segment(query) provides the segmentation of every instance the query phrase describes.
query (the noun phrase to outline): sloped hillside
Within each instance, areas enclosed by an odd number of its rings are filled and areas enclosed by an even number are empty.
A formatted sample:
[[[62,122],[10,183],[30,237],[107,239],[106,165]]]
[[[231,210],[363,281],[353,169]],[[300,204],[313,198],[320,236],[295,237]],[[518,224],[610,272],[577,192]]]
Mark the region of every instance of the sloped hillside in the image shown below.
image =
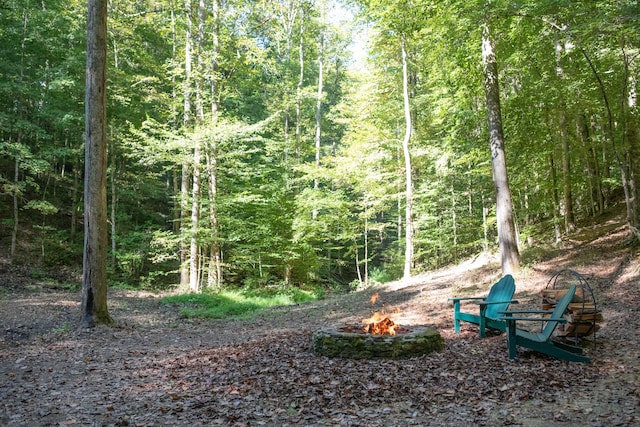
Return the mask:
[[[625,244],[628,235],[619,216],[598,225],[582,227],[560,247],[543,250],[516,275],[516,296],[523,305],[539,306],[540,292],[554,273],[567,267],[582,273],[592,285],[605,319],[595,341],[584,347],[593,364],[563,362],[521,349],[516,360],[508,360],[504,334],[493,334],[481,340],[474,325],[464,325],[461,334],[453,334],[449,295],[484,295],[500,274],[497,260],[486,254],[458,265],[416,277],[409,282],[396,282],[307,304],[271,309],[250,320],[188,320],[180,318],[176,307],[161,304],[158,294],[118,291],[110,294],[110,308],[119,325],[79,331],[74,328],[80,295],[60,288],[61,283],[32,277],[28,271],[2,265],[0,311],[0,426],[69,425],[148,426],[152,425],[299,426],[436,426],[460,424],[529,426],[572,425],[590,426],[637,425],[640,394],[639,294],[640,260],[637,252]],[[423,324],[437,326],[445,340],[445,350],[422,357],[402,360],[364,360],[332,359],[313,355],[310,336],[319,326],[356,321],[370,314],[370,296],[379,292],[381,303],[401,310],[396,320],[404,325]]]

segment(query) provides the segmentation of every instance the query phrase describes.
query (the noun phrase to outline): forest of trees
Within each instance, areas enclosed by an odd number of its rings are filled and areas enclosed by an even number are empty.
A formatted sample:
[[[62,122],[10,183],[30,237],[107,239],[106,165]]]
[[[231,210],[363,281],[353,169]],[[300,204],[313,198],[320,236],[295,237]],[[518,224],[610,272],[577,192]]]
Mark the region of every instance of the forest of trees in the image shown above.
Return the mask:
[[[559,242],[582,218],[599,216],[616,202],[624,203],[630,231],[639,238],[640,121],[636,97],[640,75],[640,4],[635,0],[599,1],[353,0],[340,5],[328,0],[108,0],[107,49],[107,148],[108,282],[144,287],[180,286],[189,291],[235,286],[359,285],[433,269],[483,251],[502,250],[504,263],[518,263],[518,251],[541,242]],[[78,0],[0,0],[0,248],[13,263],[81,268],[83,252],[83,191],[85,152],[85,76],[87,36],[87,2]]]

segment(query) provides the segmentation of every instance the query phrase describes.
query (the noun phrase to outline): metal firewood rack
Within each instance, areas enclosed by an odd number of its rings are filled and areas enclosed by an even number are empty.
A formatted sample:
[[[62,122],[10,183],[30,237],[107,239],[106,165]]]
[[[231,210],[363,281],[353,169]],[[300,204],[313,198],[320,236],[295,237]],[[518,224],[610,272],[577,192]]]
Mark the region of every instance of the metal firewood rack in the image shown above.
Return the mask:
[[[566,289],[575,284],[577,287],[576,296],[565,313],[568,322],[559,330],[557,338],[577,344],[583,337],[587,337],[593,334],[593,344],[595,349],[596,343],[596,333],[600,327],[598,323],[602,320],[602,315],[597,303],[592,287],[584,276],[574,270],[564,268],[551,277],[542,293],[542,308],[546,310],[551,309]]]

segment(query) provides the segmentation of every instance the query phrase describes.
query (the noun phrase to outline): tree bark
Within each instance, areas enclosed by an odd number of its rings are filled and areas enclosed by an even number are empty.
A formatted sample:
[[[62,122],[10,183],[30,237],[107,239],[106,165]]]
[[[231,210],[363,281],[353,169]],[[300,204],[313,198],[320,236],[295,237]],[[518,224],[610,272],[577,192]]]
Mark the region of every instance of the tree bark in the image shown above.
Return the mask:
[[[322,106],[323,84],[323,69],[324,63],[323,59],[324,49],[324,35],[321,33],[320,38],[318,60],[318,83],[316,99],[316,108],[315,117],[316,121],[315,138],[314,137],[315,145],[315,163],[317,169],[320,165],[321,136],[322,128]],[[314,189],[319,190],[319,179],[316,171],[316,175],[314,178]],[[317,206],[314,206],[312,216],[313,220],[317,217],[318,211]]]
[[[549,155],[550,163],[550,174],[552,181],[552,188],[553,210],[554,239],[555,244],[559,244],[561,242],[560,217],[560,203],[559,199],[557,179],[557,174],[553,154]]]
[[[183,202],[178,184],[178,174],[175,168],[172,172],[173,178],[174,207],[173,220],[173,229],[175,233],[180,234],[184,229],[183,212],[182,208]],[[172,106],[171,123],[174,127],[178,128],[177,87],[177,78],[175,72],[171,74],[171,92]],[[173,61],[177,62],[177,35],[175,21],[174,3],[171,0],[170,5],[172,44],[172,57]],[[179,269],[180,273],[180,284],[184,285],[188,282],[188,278],[184,274],[185,270],[182,266],[185,260],[182,249],[183,239],[181,235],[180,242],[179,255],[180,265]]]
[[[484,73],[484,81],[488,118],[493,177],[496,194],[496,210],[499,246],[501,254],[502,274],[508,274],[519,270],[519,253],[513,213],[513,208],[507,173],[505,148],[501,114],[497,63],[493,41],[490,36],[489,27],[485,23],[482,33],[482,54]]]
[[[584,150],[584,158],[585,166],[588,177],[589,195],[591,216],[595,216],[603,212],[603,202],[600,183],[600,178],[597,155],[596,155],[586,118],[584,114],[579,114],[578,119],[576,124],[577,132],[580,137]]]
[[[369,247],[368,245],[369,241],[368,237],[369,229],[368,219],[367,204],[368,203],[365,199],[365,213],[364,236],[364,245],[363,243],[364,249],[364,283],[365,287],[368,287],[370,282],[369,277]]]
[[[562,151],[562,171],[565,233],[569,233],[575,229],[575,219],[573,207],[572,180],[571,179],[571,161],[569,145],[569,128],[565,101],[561,91],[560,92],[559,128]],[[564,71],[561,62],[562,52],[564,48],[561,42],[557,40],[555,45],[556,59],[556,74],[559,80],[564,81]]]
[[[565,233],[569,233],[575,230],[575,217],[573,207],[573,200],[571,176],[571,162],[569,144],[569,138],[568,121],[564,107],[560,113],[560,133],[562,152],[562,175],[563,189],[564,211],[564,219]]]
[[[489,231],[488,221],[489,207],[485,203],[485,198],[483,193],[482,198],[482,202],[483,224],[483,251],[488,251],[489,245],[489,234],[488,229]]]
[[[304,10],[302,7],[301,12],[301,18],[298,49],[300,71],[299,72],[299,78],[297,86],[296,99],[296,114],[295,137],[295,149],[296,163],[300,163],[301,151],[301,114],[303,98],[302,92],[304,81],[304,41],[305,17]]]
[[[209,287],[213,286],[219,290],[222,283],[222,255],[219,240],[219,231],[217,205],[217,194],[218,190],[217,177],[217,144],[215,140],[211,139],[207,148],[206,155],[206,160],[209,183],[208,189],[209,195],[209,219],[212,236],[212,240],[210,246],[210,255],[207,279],[207,283]],[[218,76],[220,49],[219,33],[220,27],[220,11],[219,0],[212,0],[213,27],[212,36],[212,60],[211,64],[212,70],[211,91],[212,101],[211,99],[212,126],[215,126],[219,110],[219,91]]]
[[[190,278],[189,285],[191,291],[196,292],[200,290],[199,262],[199,257],[198,232],[200,212],[200,189],[201,179],[200,172],[201,150],[201,141],[197,135],[194,139],[193,174],[192,191],[191,224],[190,251],[189,272]]]
[[[20,168],[20,162],[19,147],[16,152],[14,164],[14,175],[12,196],[13,206],[13,224],[11,236],[11,241],[9,263],[13,265],[17,244],[17,240],[19,225],[19,200],[20,188],[19,184]],[[20,139],[18,139],[18,147],[20,146]]]
[[[189,274],[190,278],[189,285],[192,292],[200,291],[200,261],[199,257],[200,251],[198,232],[200,220],[201,155],[202,143],[201,139],[199,135],[193,136],[194,147],[192,177],[192,194],[190,250]],[[203,65],[204,33],[205,5],[204,0],[199,0],[198,13],[198,23],[196,37],[196,64],[197,68],[195,80],[195,99],[196,123],[201,126],[204,122],[203,85]]]
[[[112,323],[107,306],[106,266],[108,237],[106,183],[107,168],[106,115],[107,0],[89,0],[88,7],[86,64],[86,91],[85,98],[86,134],[85,141],[84,238],[83,270],[81,311],[83,327],[93,327],[96,323]]]
[[[108,144],[108,150],[107,154],[111,161],[111,173],[109,177],[111,190],[110,218],[111,232],[110,238],[111,240],[111,267],[114,271],[117,265],[116,248],[117,229],[116,226],[116,211],[117,203],[116,182],[117,166],[115,148],[113,126],[110,126],[110,140]],[[119,51],[117,42],[114,36],[113,41],[114,69],[118,71],[119,65]]]
[[[613,155],[620,172],[622,185],[625,197],[625,202],[627,214],[627,224],[635,240],[640,240],[640,209],[638,205],[638,199],[634,168],[638,161],[633,156],[636,149],[634,145],[625,146],[625,140],[629,137],[626,116],[631,105],[635,108],[635,95],[628,92],[629,64],[624,48],[622,50],[625,68],[622,95],[620,100],[622,116],[615,120],[607,95],[604,84],[592,61],[583,48],[580,49],[594,75],[601,93],[607,114],[607,122],[605,135],[610,142]],[[617,146],[614,130],[617,126],[621,127],[621,147]],[[632,145],[638,142],[633,140]]]
[[[111,142],[111,173],[110,177],[111,197],[110,215],[111,235],[111,268],[115,269],[117,265],[116,248],[116,236],[117,238],[116,230],[116,209],[117,203],[116,182],[115,178],[117,169],[114,146],[113,142]],[[110,133],[113,139],[113,132]]]
[[[355,266],[357,274],[359,285],[359,287],[362,287],[364,282],[363,281],[362,274],[360,269],[359,250],[357,242],[357,238],[354,237],[354,242],[355,262]]]
[[[622,144],[626,149],[626,157],[627,167],[629,171],[628,175],[627,184],[628,189],[625,193],[627,208],[627,221],[633,237],[636,241],[640,241],[640,210],[638,182],[640,171],[640,150],[638,147],[640,140],[639,136],[637,116],[634,112],[637,108],[636,76],[629,70],[633,60],[627,53],[623,43],[622,52],[624,66],[623,81],[623,90],[621,102],[622,130]]]
[[[190,272],[189,261],[190,247],[187,243],[188,210],[189,184],[189,167],[185,159],[182,166],[181,189],[181,228],[180,251],[181,264],[180,265],[180,284],[183,289],[190,285]],[[183,92],[183,125],[186,130],[191,124],[191,85],[192,49],[192,15],[191,0],[184,0],[186,21],[184,75]]]
[[[212,74],[211,83],[211,106],[212,120],[215,124],[219,109],[219,79],[220,45],[220,31],[221,23],[220,0],[212,0],[212,18],[213,22],[212,37],[212,47],[211,70]]]
[[[19,203],[20,187],[19,183],[21,160],[21,149],[22,131],[18,131],[16,149],[14,169],[14,177],[12,197],[13,205],[13,218],[14,218],[11,236],[11,241],[9,263],[13,264],[17,246],[17,241],[19,226]],[[24,77],[24,61],[26,50],[28,16],[26,8],[23,12],[22,23],[22,33],[20,53],[19,83],[22,84]],[[15,101],[19,104],[18,100]]]
[[[190,282],[188,265],[189,259],[189,247],[187,244],[187,231],[189,215],[188,205],[189,189],[190,189],[189,180],[190,174],[188,165],[185,160],[182,165],[181,172],[180,199],[180,286],[183,290],[188,287]]]
[[[205,68],[204,65],[204,55],[205,33],[204,27],[206,19],[206,5],[205,0],[199,0],[198,7],[198,22],[196,36],[196,40],[197,44],[196,49],[196,63],[197,69],[195,79],[196,91],[195,89],[196,111],[196,119],[198,124],[201,125],[204,123],[204,101],[203,97]]]
[[[211,231],[210,255],[207,279],[207,286],[219,289],[222,283],[222,259],[219,240],[219,229],[217,208],[216,201],[218,189],[217,186],[217,144],[212,140],[206,152],[206,160],[209,183],[208,189],[209,197],[209,218]]]
[[[81,174],[79,162],[74,162],[73,173],[72,196],[72,200],[71,204],[72,208],[71,213],[70,236],[72,241],[76,234],[77,219],[79,208],[78,204]]]
[[[410,143],[413,126],[409,100],[407,54],[406,49],[405,36],[402,35],[401,43],[402,57],[403,83],[403,92],[405,123],[405,134],[403,140],[403,151],[405,168],[405,256],[403,278],[407,279],[411,277],[411,269],[413,265],[414,252],[413,237],[413,193],[412,170],[410,151]]]
[[[398,243],[398,253],[403,250],[401,242],[402,242],[403,221],[402,212],[402,179],[398,178],[396,188],[397,189],[396,208],[397,212],[396,227],[396,239]],[[396,161],[398,165],[398,175],[401,176],[402,167],[401,160],[400,149],[398,149],[395,154],[396,154]]]

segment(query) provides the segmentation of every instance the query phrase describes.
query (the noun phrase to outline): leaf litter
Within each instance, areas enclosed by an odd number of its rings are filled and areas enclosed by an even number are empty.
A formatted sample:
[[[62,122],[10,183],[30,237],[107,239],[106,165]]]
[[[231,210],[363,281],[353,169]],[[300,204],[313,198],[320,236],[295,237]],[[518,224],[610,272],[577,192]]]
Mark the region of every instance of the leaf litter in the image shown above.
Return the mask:
[[[632,425],[640,422],[637,409],[640,402],[638,323],[638,256],[624,245],[623,227],[604,237],[569,243],[561,255],[538,262],[535,267],[516,276],[516,298],[534,308],[549,277],[562,268],[573,268],[586,275],[599,292],[605,320],[594,342],[585,346],[593,364],[563,362],[521,348],[516,360],[508,360],[505,335],[494,333],[480,340],[475,325],[463,325],[461,334],[453,334],[452,309],[446,298],[465,291],[482,296],[500,275],[497,262],[453,267],[419,276],[408,282],[398,282],[306,304],[270,309],[251,320],[185,320],[174,307],[160,304],[158,295],[129,291],[112,291],[109,302],[118,325],[77,331],[64,325],[75,324],[78,306],[72,293],[46,289],[36,292],[14,285],[25,278],[4,275],[0,287],[6,288],[0,303],[0,426],[102,425],[107,426],[436,426],[457,424],[526,426],[571,425],[591,426]],[[401,309],[400,324],[429,324],[439,329],[446,343],[443,351],[416,358],[395,360],[354,360],[316,356],[311,350],[311,336],[318,327],[357,321],[369,313],[371,296],[377,292],[385,303]]]

